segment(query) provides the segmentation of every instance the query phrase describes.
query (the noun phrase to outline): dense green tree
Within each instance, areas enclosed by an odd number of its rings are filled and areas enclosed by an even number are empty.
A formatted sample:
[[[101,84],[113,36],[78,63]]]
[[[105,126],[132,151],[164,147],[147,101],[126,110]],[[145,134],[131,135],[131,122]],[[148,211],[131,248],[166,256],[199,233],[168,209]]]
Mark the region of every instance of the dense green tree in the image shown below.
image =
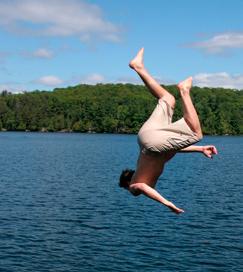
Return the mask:
[[[145,87],[141,85],[125,84],[98,84],[94,86],[90,85],[79,85],[72,87],[54,89],[52,92],[48,92],[36,90],[32,92],[26,92],[22,94],[12,94],[5,90],[0,94],[0,129],[22,131],[26,130],[35,131],[61,131],[65,130],[69,131],[82,132],[137,133],[142,124],[148,118],[156,104],[156,99],[151,96]],[[202,124],[203,132],[212,135],[231,134],[235,135],[243,133],[243,91],[234,90],[219,88],[205,88],[193,87],[191,93]],[[165,86],[176,98],[177,102],[173,118],[174,121],[182,117],[182,106],[176,86]]]

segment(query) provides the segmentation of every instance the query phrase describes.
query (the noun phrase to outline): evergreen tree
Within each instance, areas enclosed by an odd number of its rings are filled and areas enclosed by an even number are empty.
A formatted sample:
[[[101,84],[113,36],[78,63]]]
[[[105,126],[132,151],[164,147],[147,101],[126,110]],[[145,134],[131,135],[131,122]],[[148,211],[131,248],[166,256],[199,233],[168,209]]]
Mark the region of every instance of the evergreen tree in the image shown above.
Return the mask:
[[[72,87],[54,89],[52,92],[38,91],[28,92],[21,94],[12,94],[5,90],[0,94],[0,129],[22,131],[26,130],[37,131],[57,131],[64,130],[80,132],[136,133],[152,112],[157,102],[151,95],[145,87],[141,85],[125,84],[98,84],[94,86],[90,85],[79,85]],[[215,135],[229,134],[236,135],[243,134],[243,91],[232,90],[221,88],[205,88],[193,87],[191,91],[192,97],[199,115],[201,122],[204,134]],[[173,121],[180,119],[182,116],[182,107],[179,94],[175,85],[165,86],[176,98],[177,103],[173,117]]]

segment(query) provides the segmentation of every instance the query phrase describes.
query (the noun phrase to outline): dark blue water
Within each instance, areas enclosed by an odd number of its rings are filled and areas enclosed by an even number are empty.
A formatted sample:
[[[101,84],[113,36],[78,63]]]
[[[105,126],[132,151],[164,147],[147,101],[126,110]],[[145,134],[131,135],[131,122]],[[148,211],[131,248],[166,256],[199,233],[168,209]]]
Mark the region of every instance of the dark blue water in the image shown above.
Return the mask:
[[[0,194],[0,271],[20,272],[25,271],[178,271],[243,271],[242,248],[243,237],[242,232],[243,214],[242,196],[243,168],[243,137],[204,137],[203,144],[214,144],[218,147],[219,155],[211,160],[200,154],[178,154],[169,164],[164,174],[159,181],[157,189],[165,196],[187,212],[178,216],[171,212],[165,207],[142,196],[136,198],[118,187],[118,178],[122,167],[135,167],[137,154],[136,135],[124,135],[17,133],[0,133]]]

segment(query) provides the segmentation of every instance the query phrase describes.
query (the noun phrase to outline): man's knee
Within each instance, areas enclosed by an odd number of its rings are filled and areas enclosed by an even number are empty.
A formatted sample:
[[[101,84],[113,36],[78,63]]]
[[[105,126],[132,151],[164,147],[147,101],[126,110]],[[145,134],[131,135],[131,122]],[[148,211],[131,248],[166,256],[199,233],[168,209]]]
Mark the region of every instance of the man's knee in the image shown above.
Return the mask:
[[[173,95],[164,95],[163,98],[170,106],[171,107],[174,109],[175,107],[176,101]]]
[[[199,131],[197,131],[196,134],[198,138],[198,140],[202,140],[203,138],[203,134],[201,130]]]

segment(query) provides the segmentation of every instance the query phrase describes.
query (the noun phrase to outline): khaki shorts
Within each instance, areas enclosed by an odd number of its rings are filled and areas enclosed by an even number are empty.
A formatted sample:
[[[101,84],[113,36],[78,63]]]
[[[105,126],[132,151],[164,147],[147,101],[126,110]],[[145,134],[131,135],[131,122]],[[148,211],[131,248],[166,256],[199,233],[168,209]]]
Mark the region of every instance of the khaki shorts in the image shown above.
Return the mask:
[[[201,139],[193,132],[186,122],[184,118],[172,123],[173,110],[165,100],[159,99],[156,107],[151,115],[147,121],[143,125],[139,131],[138,136],[138,142],[143,153],[155,152],[158,153],[169,151],[174,151],[182,149],[193,144],[197,142]]]

